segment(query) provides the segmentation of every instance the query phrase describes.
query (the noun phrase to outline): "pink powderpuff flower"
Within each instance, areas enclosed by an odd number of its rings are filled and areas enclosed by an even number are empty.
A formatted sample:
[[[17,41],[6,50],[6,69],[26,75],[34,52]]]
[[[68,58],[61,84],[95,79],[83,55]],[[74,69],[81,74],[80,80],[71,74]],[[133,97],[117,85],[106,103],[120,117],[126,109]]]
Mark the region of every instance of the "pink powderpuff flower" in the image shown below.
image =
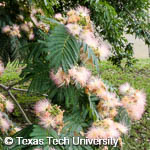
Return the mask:
[[[87,82],[89,79],[91,75],[91,72],[84,67],[74,67],[68,71],[70,76],[78,83],[81,84],[82,87],[85,87]]]
[[[15,23],[12,27],[12,28],[14,31],[19,32],[20,31],[19,28],[21,28],[17,25]]]
[[[106,99],[104,99],[104,106],[111,107],[115,107],[122,106],[122,104],[116,96],[116,95],[117,94],[113,93],[107,91],[105,97],[106,95]]]
[[[28,35],[29,39],[29,40],[33,40],[35,36],[33,32],[32,32]]]
[[[98,38],[95,37],[94,33],[95,32],[88,29],[86,29],[82,30],[82,32],[80,34],[80,39],[81,39],[89,46],[94,49],[94,51],[98,50],[99,46],[100,47]]]
[[[55,118],[56,124],[62,124],[63,122],[63,115],[64,111],[60,111],[59,113]]]
[[[127,111],[129,115],[132,118],[130,119],[136,120],[140,120],[144,112],[146,103],[146,97],[144,93],[140,91],[136,90],[134,91],[136,92],[131,95],[126,96],[122,98],[121,103],[122,101],[123,106]]]
[[[17,18],[22,21],[24,21],[24,16],[22,15],[18,15]]]
[[[99,127],[91,127],[87,133],[86,132],[86,137],[89,139],[98,139],[102,136],[99,135],[104,135],[105,131],[104,130],[102,134],[99,132],[101,132]]]
[[[21,24],[20,28],[22,28],[20,29],[28,33],[30,30],[29,26],[26,24]]]
[[[62,68],[59,68],[56,74],[54,74],[53,69],[50,73],[50,77],[58,87],[60,87],[64,85],[64,84],[69,85],[70,81],[70,76],[64,73],[66,72],[62,71]]]
[[[137,99],[132,98],[134,97],[124,96],[121,100],[121,102],[124,108],[128,108],[132,106],[130,105]],[[133,99],[135,100],[132,100]]]
[[[118,129],[116,128],[115,123],[114,121],[108,118],[106,119],[105,119],[101,121],[99,121],[99,124],[95,125],[97,124],[93,124],[93,125],[89,130],[86,135],[87,137],[88,138],[93,139],[97,138],[96,139],[102,138],[104,139],[111,138],[116,138],[120,137],[120,133]]]
[[[146,94],[144,92],[136,90],[135,94],[135,98],[136,98],[139,105],[144,106],[146,105]]]
[[[34,27],[33,26],[33,23],[30,21],[27,23],[30,28]]]
[[[58,20],[63,20],[63,18],[61,13],[56,13],[58,14],[55,14],[54,18]]]
[[[54,118],[50,116],[51,117],[40,117],[40,121],[39,124],[43,126],[43,127],[48,129],[49,128],[51,127],[56,128],[56,124],[57,126],[55,119],[56,118]]]
[[[105,137],[106,136],[105,138],[111,138],[109,137],[116,138],[120,136],[120,134],[115,125],[115,123],[112,119],[108,118],[107,118],[103,120],[102,119],[102,123],[101,126],[105,129],[106,133]]]
[[[61,76],[63,76],[62,69],[59,69],[57,73],[55,75],[53,71],[50,72],[50,77],[58,87],[62,86],[64,83],[63,77]]]
[[[3,132],[7,131],[10,127],[10,123],[5,119],[4,118],[0,118],[0,127],[2,131]]]
[[[86,42],[86,39],[90,38],[90,39],[95,37],[93,33],[94,32],[92,32],[89,30],[85,29],[81,31],[83,32],[80,33],[80,38],[84,41]]]
[[[79,36],[80,33],[82,29],[80,25],[76,24],[70,24],[72,23],[66,25],[66,26],[69,30],[70,33],[75,36]]]
[[[50,26],[46,24],[43,24],[44,28],[44,29],[47,33],[50,29]]]
[[[110,107],[113,106],[109,103],[111,103],[111,99],[108,103],[107,100],[100,100],[97,106],[97,111],[99,112],[100,116],[104,117],[102,118],[110,117],[108,118],[113,118],[118,114],[117,109],[116,107]]]
[[[120,136],[120,134],[115,125],[115,123],[112,119],[108,118],[107,118],[103,120],[102,119],[102,123],[101,126],[105,129],[107,134],[105,135],[109,136],[106,138],[110,137],[115,138]]]
[[[14,104],[10,101],[8,99],[5,103],[6,108],[8,112],[12,112],[14,108]]]
[[[109,127],[107,131],[106,129],[106,134],[107,132],[106,137],[107,138],[116,138],[120,137],[120,133],[117,129],[113,127]]]
[[[76,8],[76,11],[79,16],[84,17],[89,16],[90,12],[89,9],[85,8],[87,7],[80,6]]]
[[[72,68],[68,70],[68,72],[71,77],[76,75],[78,72],[78,68],[79,67],[76,66],[72,67]]]
[[[131,104],[131,106],[127,108],[126,108],[128,113],[131,118],[131,119],[136,120],[140,120],[143,114],[145,109],[144,105],[136,104]]]
[[[119,87],[119,89],[120,93],[124,95],[125,94],[129,91],[131,87],[129,83],[125,83],[123,84]]]
[[[102,127],[100,127],[102,126],[98,127],[99,138],[103,139],[107,139],[109,136],[108,131]]]
[[[31,14],[34,15],[37,13],[37,9],[33,8],[31,10]]]
[[[3,27],[2,30],[3,33],[8,33],[12,30],[11,29],[9,25],[7,25]]]
[[[128,107],[127,111],[129,115],[132,120],[140,120],[142,116],[143,112],[144,114],[144,109],[139,106],[140,107],[134,106],[133,106],[129,108]],[[133,111],[133,109],[134,109],[134,110]],[[139,112],[136,112],[137,111]]]
[[[35,113],[38,114],[46,111],[47,109],[51,108],[51,106],[48,100],[46,99],[42,100],[41,100],[36,103],[34,107]]]
[[[107,118],[101,121],[104,126],[107,127],[105,126],[110,127],[115,127],[114,121],[110,118]]]
[[[97,38],[93,37],[87,37],[84,41],[87,45],[94,49],[94,51],[98,49],[99,45],[99,42]]]
[[[107,46],[104,44],[102,44],[98,49],[99,56],[100,60],[104,60],[108,59],[109,56],[110,58],[110,54],[111,54],[109,49],[108,46]]]
[[[38,25],[38,22],[36,17],[32,15],[31,14],[31,18],[35,25]]]
[[[6,5],[5,1],[4,3],[3,1],[1,4],[0,2],[0,6],[5,7]]]
[[[12,29],[10,33],[11,36],[16,36],[20,38],[21,36],[20,31],[20,27],[18,25],[14,24],[12,27]]]
[[[122,104],[116,96],[115,93],[111,93],[107,91],[108,92],[103,92],[108,94],[105,95],[105,96],[101,94],[102,95],[101,98],[102,98],[99,102],[97,106],[97,109],[100,115],[104,118],[108,117],[113,118],[118,114],[117,109],[117,107],[122,106]]]
[[[40,117],[49,117],[51,115],[49,111],[44,111],[40,113]]]
[[[105,88],[101,86],[100,88],[95,91],[93,91],[94,95],[95,93],[97,97],[98,95],[99,98],[103,98],[104,100],[104,96],[106,92],[106,89]]]
[[[73,9],[71,9],[71,10],[67,12],[67,16],[69,16],[76,15],[76,11]]]
[[[116,127],[121,133],[126,134],[128,133],[128,128],[124,125],[120,123],[115,123]]]
[[[87,87],[89,90],[89,91],[93,92],[99,90],[100,88],[104,88],[105,89],[106,88],[104,84],[100,78],[92,76],[88,81],[87,86]]]

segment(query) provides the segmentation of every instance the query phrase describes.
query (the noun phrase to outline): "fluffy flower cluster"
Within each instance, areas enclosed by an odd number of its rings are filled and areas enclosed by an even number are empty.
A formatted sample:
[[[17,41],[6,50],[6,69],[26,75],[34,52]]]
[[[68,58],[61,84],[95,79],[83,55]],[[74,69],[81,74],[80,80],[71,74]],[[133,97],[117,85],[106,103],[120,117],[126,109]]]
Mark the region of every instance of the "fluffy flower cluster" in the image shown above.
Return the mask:
[[[99,77],[91,76],[87,83],[86,90],[87,93],[91,93],[95,94],[99,97],[101,98],[105,98],[106,90],[107,92],[107,87],[106,86],[103,82]]]
[[[127,111],[132,120],[137,120],[141,119],[142,115],[144,112],[145,107],[146,103],[146,97],[145,93],[141,92],[143,91],[135,90],[135,89],[131,87],[129,83],[124,83],[126,84],[121,85],[119,89],[121,94],[125,96],[121,99],[121,102],[123,106]]]
[[[86,137],[90,139],[97,139],[101,138],[105,139],[110,138],[117,138],[121,136],[121,134],[126,134],[128,132],[128,128],[122,124],[117,122],[115,122],[109,118],[107,118],[105,119],[100,121],[94,122],[92,126],[88,131],[86,134]]]
[[[17,132],[21,130],[21,128],[17,126],[10,120],[8,119],[10,118],[6,117],[8,115],[4,114],[6,113],[0,112],[0,129],[3,134],[6,133],[12,136],[13,135]]]
[[[9,100],[5,99],[7,98],[1,94],[0,95],[0,111],[4,112],[5,110],[9,112],[12,112],[14,108],[14,104]]]
[[[46,32],[50,31],[49,30],[49,25],[48,25],[43,22],[38,20],[36,16],[37,15],[44,15],[43,11],[41,10],[43,9],[38,8],[40,9],[37,9],[33,7],[31,11],[31,15],[30,15],[32,20],[36,26]]]
[[[128,129],[123,123],[119,123],[114,121],[114,117],[118,114],[118,107],[124,107],[127,111],[131,119],[138,120],[140,119],[144,111],[146,100],[145,94],[138,90],[133,89],[128,83],[121,85],[119,89],[120,93],[124,95],[124,97],[120,100],[115,93],[110,92],[109,89],[104,83],[101,79],[101,78],[93,76],[91,72],[87,69],[83,67],[76,66],[68,70],[68,74],[64,73],[61,68],[57,71],[59,72],[55,74],[53,72],[53,78],[51,77],[52,80],[54,80],[55,84],[61,86],[59,85],[68,84],[80,84],[82,88],[84,88],[86,93],[89,94],[95,94],[98,98],[99,96],[100,100],[97,106],[97,110],[99,114],[103,119],[103,120],[96,122],[94,122],[92,126],[88,131],[86,134],[87,138],[95,139],[104,138],[119,138],[120,140],[120,145],[122,145],[121,138],[121,134],[126,134],[128,130]],[[69,80],[66,80],[66,76],[67,78]],[[68,81],[70,82],[65,82]]]
[[[68,28],[68,30],[71,34],[75,36],[80,40],[82,40],[87,44],[93,49],[95,53],[100,59],[101,60],[107,59],[110,55],[110,51],[108,47],[103,41],[98,39],[100,38],[95,36],[94,26],[91,20],[90,19],[90,12],[87,8],[80,6],[75,9],[70,9],[72,10],[68,11],[66,17],[63,17],[60,13],[55,15],[54,17]],[[82,54],[81,55],[82,57]]]
[[[11,135],[15,134],[17,132],[21,129],[20,128],[16,126],[13,122],[9,120],[5,112],[5,111],[10,112],[12,112],[14,108],[14,104],[9,100],[5,99],[7,98],[1,94],[0,95],[0,128],[2,132],[3,133],[7,132],[8,133]]]
[[[87,83],[87,82],[91,76],[91,72],[84,67],[76,67],[78,66],[74,67],[68,70],[68,74],[63,71],[62,68],[59,68],[57,72],[58,73],[54,73],[52,69],[52,71],[50,71],[50,77],[58,87],[60,87],[64,85],[69,85],[69,84],[71,81],[72,78],[74,82],[72,82],[72,83],[76,82],[74,83],[78,83],[83,87],[85,87]]]
[[[7,114],[6,116],[5,111],[12,113],[11,112],[13,111],[14,107],[14,105],[10,100],[6,99],[6,97],[0,93],[0,129],[2,133],[6,133],[7,131],[7,134],[9,130],[10,134],[11,135],[12,135],[17,132],[19,128],[15,126],[14,125],[8,118],[7,116],[6,118]],[[4,65],[2,61],[0,59],[0,77],[4,71]]]
[[[18,15],[17,17],[18,21],[23,22],[22,24],[18,25],[15,24],[11,26],[9,25],[7,25],[2,28],[2,32],[5,33],[10,36],[15,36],[19,38],[21,38],[21,32],[23,31],[25,33],[29,40],[33,40],[35,36],[33,31],[33,27],[34,27],[32,22],[30,20],[29,22],[25,21],[24,22],[24,17],[22,15]],[[41,21],[38,21],[37,17],[35,16],[39,14],[41,15],[45,15],[44,14],[41,9],[37,9],[33,8],[30,10],[32,10],[30,15],[32,20],[36,26],[42,30],[47,33],[49,30],[49,25],[48,25]]]
[[[21,26],[19,26],[15,24],[12,26],[7,25],[2,28],[2,32],[7,34],[11,36],[18,36],[16,37],[21,38],[20,27]]]
[[[55,74],[53,70],[50,72],[50,77],[58,87],[60,87],[65,84],[65,85],[69,85],[70,81],[70,76],[65,73],[62,69],[63,68],[59,68],[56,74]]]
[[[73,80],[77,83],[78,83],[83,87],[85,87],[88,81],[91,76],[91,72],[84,67],[74,67],[68,71],[70,78],[71,76]]]
[[[33,23],[29,21],[30,22],[24,22],[24,23],[20,25],[20,29],[24,32],[25,32],[27,36],[29,39],[29,40],[33,40],[34,38],[33,25]],[[24,19],[22,17],[24,16],[19,16],[21,20],[21,18]]]
[[[117,107],[122,106],[122,105],[117,97],[115,93],[112,93],[108,91],[108,89],[101,79],[98,77],[92,76],[91,72],[87,69],[84,67],[82,67],[76,66],[68,70],[68,74],[64,73],[61,68],[60,68],[56,74],[55,75],[51,70],[50,77],[58,87],[59,87],[65,84],[66,85],[70,84],[68,83],[75,84],[80,84],[83,89],[84,87],[87,94],[91,94],[91,93],[96,95],[101,99],[98,104],[97,109],[99,113],[103,118],[108,118],[106,117],[113,118],[117,115]]]
[[[6,5],[6,3],[5,2],[1,2],[0,5],[0,7],[5,7]]]
[[[50,76],[50,77],[58,87],[62,86],[63,84],[68,85],[69,83],[74,84],[79,83],[83,89],[84,87],[87,94],[94,94],[100,98],[101,99],[97,105],[97,109],[102,118],[113,118],[117,115],[118,111],[117,112],[118,107],[125,107],[130,117],[135,120],[139,120],[141,118],[144,111],[145,106],[146,102],[146,97],[144,93],[138,90],[133,89],[128,83],[121,85],[119,89],[121,94],[125,95],[124,96],[120,101],[116,94],[114,93],[109,92],[108,88],[104,83],[99,77],[92,76],[90,71],[84,67],[82,67],[76,66],[68,70],[68,74],[64,73],[61,67],[55,75],[53,71],[51,71]]]
[[[18,36],[16,37],[21,38],[21,31],[25,32],[26,33],[28,38],[30,39],[28,40],[33,40],[34,38],[33,27],[33,23],[31,22],[26,22],[20,25],[17,25],[15,24],[12,26],[7,25],[2,28],[2,32],[8,34],[6,35],[14,36]],[[21,16],[18,16],[19,20],[22,20],[23,22],[23,16],[19,15]]]
[[[50,71],[50,77],[58,87],[65,85],[69,85],[69,83],[77,84],[78,83],[83,87],[85,87],[88,91],[93,92],[100,96],[100,92],[99,90],[100,88],[105,89],[106,89],[106,88],[103,82],[102,81],[102,80],[97,77],[92,76],[90,71],[84,67],[76,66],[72,67],[72,68],[68,70],[68,74],[63,71],[62,68],[59,68],[57,72],[55,74],[52,69],[52,71]]]
[[[54,105],[53,107],[47,99],[43,99],[45,100],[38,101],[35,105],[34,108],[35,114],[39,117],[40,121],[40,123],[38,123],[44,127],[44,128],[48,128],[53,127],[53,128],[59,130],[57,131],[61,131],[61,130],[63,126],[63,114],[64,110],[63,112],[59,107],[59,106]]]
[[[97,109],[100,115],[104,118],[112,118],[112,119],[118,114],[117,107],[122,106],[121,102],[120,101],[116,96],[114,93],[107,92],[105,99],[100,100],[97,106]]]
[[[0,128],[2,133],[3,133],[7,132],[10,127],[10,123],[8,119],[6,119],[6,116],[5,118],[2,112],[0,112]]]
[[[111,118],[113,119],[118,113],[117,108],[118,110],[118,107],[122,106],[122,105],[119,99],[116,95],[115,93],[109,92],[109,89],[108,88],[101,79],[102,78],[92,76],[91,77],[88,81],[86,87],[86,92],[89,93],[95,94],[96,96],[100,98],[100,100],[97,106],[97,110],[99,114],[102,118]]]

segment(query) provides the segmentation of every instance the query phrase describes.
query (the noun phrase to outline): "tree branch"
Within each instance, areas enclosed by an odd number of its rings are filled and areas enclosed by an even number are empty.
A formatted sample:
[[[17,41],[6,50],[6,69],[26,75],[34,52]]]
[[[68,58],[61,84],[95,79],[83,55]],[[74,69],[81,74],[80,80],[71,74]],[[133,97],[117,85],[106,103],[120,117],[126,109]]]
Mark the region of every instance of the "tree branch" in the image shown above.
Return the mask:
[[[11,89],[12,89],[12,87],[16,85],[21,83],[21,79],[20,81],[14,83],[8,86],[8,90]]]
[[[16,104],[17,106],[20,110],[26,120],[29,124],[33,124],[31,122],[24,111],[21,106],[18,102],[14,96],[9,89],[8,92],[9,95]]]
[[[8,87],[4,85],[0,84],[1,86],[2,87],[6,89],[4,90],[8,90],[7,91],[11,89],[14,90],[24,92],[28,92],[28,90],[26,89],[14,88],[14,86],[21,83],[21,81],[14,83],[8,86]],[[41,95],[47,97],[49,95],[45,94],[39,94]],[[40,93],[36,93],[38,94]]]
[[[17,106],[23,115],[28,124],[32,124],[28,117],[27,116],[23,109],[14,96],[11,92],[8,86],[7,88],[5,85],[0,84],[0,87],[4,90],[8,92],[8,94]]]
[[[10,89],[23,92],[28,92],[28,90],[26,89],[14,88],[13,87]],[[45,94],[39,94],[41,95],[47,97],[49,95]],[[40,93],[36,93],[38,94]]]

